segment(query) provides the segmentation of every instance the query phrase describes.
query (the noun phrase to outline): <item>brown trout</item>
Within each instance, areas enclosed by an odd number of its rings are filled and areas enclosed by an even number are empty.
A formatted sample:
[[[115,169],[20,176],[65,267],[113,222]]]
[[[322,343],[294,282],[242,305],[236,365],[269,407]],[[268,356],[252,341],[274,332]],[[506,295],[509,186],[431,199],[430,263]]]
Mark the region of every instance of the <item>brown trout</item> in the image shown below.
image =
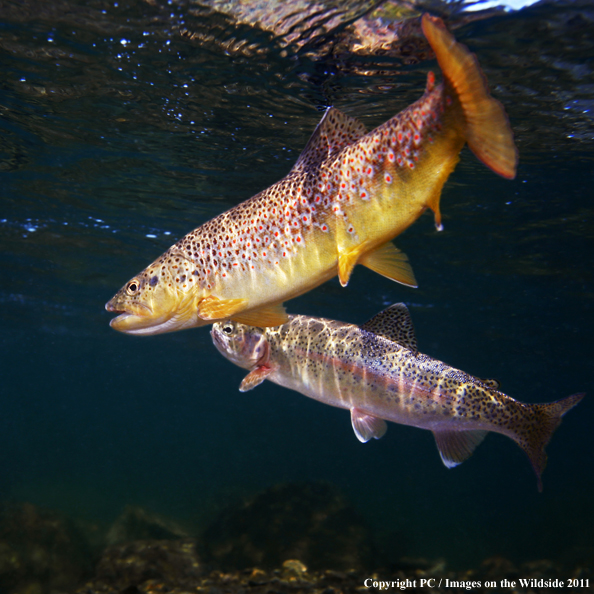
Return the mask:
[[[517,401],[501,392],[497,381],[477,378],[417,351],[416,338],[408,310],[401,302],[386,309],[361,326],[301,315],[291,315],[287,324],[274,328],[258,328],[231,321],[215,323],[211,331],[213,342],[222,355],[237,365],[250,371],[239,386],[241,391],[250,390],[266,379],[329,405],[350,410],[354,433],[361,442],[381,438],[387,430],[386,420],[432,431],[443,462],[449,469],[465,461],[490,431],[506,435],[516,442],[527,454],[537,476],[539,492],[542,488],[541,476],[547,461],[545,448],[565,413],[578,403],[585,394],[579,393],[558,401],[544,404],[528,404]]]
[[[415,287],[416,281],[406,258],[390,241],[414,222],[428,208],[434,212],[436,227],[442,229],[439,202],[443,185],[458,161],[464,143],[491,169],[506,178],[515,177],[517,153],[503,105],[491,97],[476,58],[448,32],[440,19],[424,15],[421,25],[444,75],[439,85],[430,71],[423,97],[369,134],[360,122],[332,108],[327,111],[289,175],[271,187],[190,232],[126,285],[106,304],[106,310],[120,314],[110,322],[114,329],[131,334],[154,334],[205,325],[226,318],[257,326],[275,326],[288,321],[282,302],[309,291],[338,274],[341,284],[345,287],[356,263],[363,265],[391,279]]]

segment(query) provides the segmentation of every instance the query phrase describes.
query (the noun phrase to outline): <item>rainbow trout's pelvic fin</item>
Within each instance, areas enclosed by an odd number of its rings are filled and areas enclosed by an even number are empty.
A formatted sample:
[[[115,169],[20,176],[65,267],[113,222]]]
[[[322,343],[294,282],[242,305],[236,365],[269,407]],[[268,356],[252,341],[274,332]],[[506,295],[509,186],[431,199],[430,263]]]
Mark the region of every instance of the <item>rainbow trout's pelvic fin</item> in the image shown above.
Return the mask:
[[[290,173],[312,170],[316,168],[330,156],[337,153],[345,147],[353,143],[366,134],[366,128],[360,121],[345,114],[337,109],[330,107],[326,112],[310,138],[308,142]]]
[[[372,438],[379,439],[387,432],[387,424],[383,419],[369,415],[361,410],[356,408],[351,408],[351,421],[356,437],[364,444]]]
[[[232,316],[233,320],[247,325],[259,327],[272,327],[281,325],[289,321],[289,319],[283,304],[277,304],[242,312]]]
[[[485,78],[475,56],[463,45],[458,43],[439,18],[424,14],[422,18],[422,29],[435,54],[447,84],[457,96],[463,111],[466,124],[464,135],[469,146],[478,159],[501,176],[510,179],[515,177],[518,158],[517,148],[514,143],[512,131],[503,106],[490,95]]]
[[[471,430],[469,431],[433,431],[437,447],[444,465],[448,468],[454,467],[460,464],[470,457],[476,448],[482,442],[488,431],[478,430]]]
[[[246,375],[242,381],[239,388],[240,392],[245,392],[250,390],[261,384],[273,370],[269,367],[263,366],[259,366]]]
[[[376,315],[365,323],[360,328],[374,334],[381,336],[410,350],[416,355],[418,352],[416,337],[411,317],[408,309],[404,303],[396,303]]]
[[[358,263],[385,277],[402,284],[415,288],[418,286],[412,268],[409,263],[408,258],[404,253],[397,249],[393,243],[387,242],[376,249],[361,256]]]
[[[199,317],[205,320],[211,321],[229,318],[238,311],[244,308],[247,303],[247,299],[220,299],[212,295],[211,295],[204,298],[198,305],[198,313]]]
[[[538,485],[538,491],[542,492],[542,481],[541,476],[546,466],[547,456],[545,449],[553,434],[561,422],[562,416],[581,401],[585,394],[578,393],[557,401],[544,404],[525,405],[525,418],[517,433],[509,436],[527,453],[537,477]]]

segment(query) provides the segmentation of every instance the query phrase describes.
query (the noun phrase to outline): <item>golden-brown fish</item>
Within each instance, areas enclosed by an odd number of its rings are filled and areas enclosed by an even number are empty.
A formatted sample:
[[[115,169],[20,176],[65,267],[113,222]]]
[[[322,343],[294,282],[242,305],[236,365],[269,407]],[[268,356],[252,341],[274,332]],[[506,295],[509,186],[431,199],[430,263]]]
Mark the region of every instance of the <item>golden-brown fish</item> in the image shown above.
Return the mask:
[[[258,328],[231,321],[215,323],[211,331],[214,345],[230,361],[250,371],[239,386],[241,391],[250,390],[266,379],[329,405],[349,410],[354,431],[360,442],[381,438],[387,429],[386,420],[432,431],[443,462],[448,467],[456,466],[468,458],[489,431],[509,436],[526,452],[537,476],[538,488],[542,490],[541,475],[546,463],[545,447],[560,423],[562,416],[582,399],[583,394],[575,394],[559,401],[543,404],[528,404],[517,401],[501,392],[497,381],[480,379],[418,352],[415,335],[408,310],[404,304],[394,304],[361,326],[309,316],[291,315],[287,324],[274,328]]]
[[[390,241],[415,221],[428,207],[434,211],[437,228],[441,228],[439,201],[443,185],[459,159],[459,153],[466,141],[477,157],[498,174],[513,179],[518,158],[509,124],[502,105],[490,96],[476,58],[446,30],[441,20],[424,14],[421,25],[442,70],[444,80],[438,85],[430,72],[424,97],[368,134],[361,123],[333,108],[327,111],[289,175],[271,187],[189,233],[120,290],[106,305],[107,310],[121,314],[110,322],[114,329],[133,334],[153,334],[200,326],[227,318],[258,326],[276,326],[288,320],[281,303],[306,292],[338,274],[341,284],[345,286],[355,265],[359,263],[391,279],[415,287],[415,279],[405,256]]]

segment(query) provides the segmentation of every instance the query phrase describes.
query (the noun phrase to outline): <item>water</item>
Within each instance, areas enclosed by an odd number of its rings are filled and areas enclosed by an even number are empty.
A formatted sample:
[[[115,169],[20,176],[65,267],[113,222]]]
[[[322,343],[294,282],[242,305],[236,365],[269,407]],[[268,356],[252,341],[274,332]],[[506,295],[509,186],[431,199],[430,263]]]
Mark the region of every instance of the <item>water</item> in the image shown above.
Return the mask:
[[[0,8],[0,184],[0,295],[2,406],[0,421],[0,500],[27,501],[106,525],[128,504],[137,504],[202,529],[224,505],[286,481],[325,480],[338,485],[374,528],[383,548],[411,556],[442,557],[453,567],[475,567],[494,554],[518,561],[548,558],[570,565],[593,558],[591,493],[594,486],[591,394],[568,415],[550,444],[542,495],[525,455],[509,439],[491,434],[468,462],[453,470],[444,469],[430,433],[391,424],[384,439],[363,445],[354,438],[347,413],[324,406],[270,384],[243,395],[237,389],[244,373],[221,358],[212,346],[207,328],[140,339],[112,332],[104,305],[117,289],[186,232],[280,179],[291,167],[329,103],[362,120],[371,129],[419,97],[430,62],[391,57],[331,56],[322,42],[280,39],[272,31],[185,2],[4,2]],[[396,241],[410,259],[421,288],[408,290],[359,267],[346,290],[335,280],[288,304],[289,311],[361,323],[390,303],[404,301],[410,306],[421,351],[479,376],[499,378],[505,393],[527,402],[551,401],[579,391],[592,392],[594,168],[594,11],[586,2],[542,2],[518,12],[498,13],[474,23],[454,6],[433,4],[460,26],[455,34],[477,53],[494,93],[506,106],[521,154],[517,179],[500,180],[465,151],[442,196],[445,231],[438,234],[427,214]]]

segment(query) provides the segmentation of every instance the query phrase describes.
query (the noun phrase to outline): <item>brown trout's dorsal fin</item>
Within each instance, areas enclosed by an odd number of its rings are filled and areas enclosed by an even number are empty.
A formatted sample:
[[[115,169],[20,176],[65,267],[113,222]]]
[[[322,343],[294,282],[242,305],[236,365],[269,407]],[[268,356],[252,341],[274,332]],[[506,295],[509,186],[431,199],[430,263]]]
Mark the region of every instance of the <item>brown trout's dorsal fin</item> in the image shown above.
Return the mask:
[[[418,286],[411,266],[406,255],[395,247],[392,242],[387,242],[371,252],[366,253],[359,259],[358,263],[385,277],[405,285],[415,288]]]
[[[433,431],[438,450],[445,466],[451,468],[460,464],[470,457],[476,448],[482,442],[488,431],[480,430],[472,430],[470,431]]]
[[[277,304],[243,312],[232,316],[233,320],[246,325],[258,327],[272,327],[281,325],[289,321],[289,319],[283,304]]]
[[[370,415],[357,408],[351,408],[351,420],[353,429],[357,438],[364,444],[372,438],[379,439],[387,432],[387,424],[383,419]]]
[[[326,112],[313,133],[290,173],[305,171],[316,168],[331,155],[337,153],[363,136],[367,131],[364,125],[358,120],[345,114],[339,110],[331,107]]]
[[[489,379],[477,378],[478,381],[485,386],[491,389],[499,391],[501,385],[498,379]]]
[[[212,295],[204,298],[198,305],[198,313],[199,317],[205,320],[219,320],[229,318],[238,311],[245,307],[247,300],[245,299],[220,299]]]
[[[245,392],[250,390],[261,384],[273,370],[269,367],[263,366],[259,366],[246,375],[242,381],[239,388],[240,392]]]
[[[466,123],[465,137],[469,147],[478,159],[495,172],[508,179],[513,179],[516,174],[518,155],[509,121],[502,105],[490,95],[485,79],[476,57],[463,45],[457,42],[440,18],[424,14],[422,18],[422,26],[423,32],[435,54],[440,67],[449,86],[456,94],[460,103]]]
[[[418,352],[416,337],[410,313],[405,304],[398,303],[391,306],[379,313],[359,327],[362,329],[385,338],[402,346],[410,350],[416,355]]]

